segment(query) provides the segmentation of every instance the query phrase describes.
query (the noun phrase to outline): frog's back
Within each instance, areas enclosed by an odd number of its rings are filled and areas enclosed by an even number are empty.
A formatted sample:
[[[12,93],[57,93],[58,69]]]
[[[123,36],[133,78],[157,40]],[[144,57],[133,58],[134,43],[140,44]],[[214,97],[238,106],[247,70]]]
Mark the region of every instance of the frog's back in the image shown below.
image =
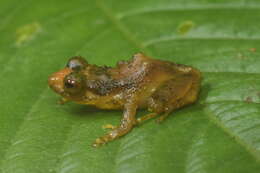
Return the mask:
[[[142,54],[137,54],[134,58],[133,62],[137,68],[141,70],[139,73],[133,74],[139,81],[138,86],[139,92],[139,105],[142,107],[147,107],[151,108],[154,112],[158,112],[165,111],[169,107],[165,105],[172,105],[176,104],[177,99],[179,105],[174,107],[182,106],[194,102],[197,98],[201,76],[200,72],[196,69],[189,66],[184,65],[180,64],[176,64],[172,62],[159,60],[150,58]]]
[[[156,74],[172,74],[181,72],[177,69],[182,68],[184,72],[185,70],[188,66],[183,65],[179,65],[172,62],[159,60],[148,57],[141,53],[139,53],[134,55],[132,59],[128,61],[120,61],[115,68],[110,68],[109,73],[113,76],[112,78],[120,80],[128,80],[133,82],[135,81],[139,81],[144,78],[148,76],[153,76]],[[181,66],[183,67],[178,67]]]

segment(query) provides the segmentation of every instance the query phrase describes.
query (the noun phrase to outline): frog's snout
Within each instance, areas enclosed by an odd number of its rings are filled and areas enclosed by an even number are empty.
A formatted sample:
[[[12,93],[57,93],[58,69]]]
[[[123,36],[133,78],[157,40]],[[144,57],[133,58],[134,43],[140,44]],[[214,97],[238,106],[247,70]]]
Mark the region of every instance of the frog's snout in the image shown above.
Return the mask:
[[[64,92],[64,86],[63,81],[66,75],[70,74],[72,71],[72,70],[68,68],[65,68],[61,70],[55,73],[54,73],[50,76],[49,76],[48,80],[48,84],[51,89],[55,91],[55,92],[60,94]]]

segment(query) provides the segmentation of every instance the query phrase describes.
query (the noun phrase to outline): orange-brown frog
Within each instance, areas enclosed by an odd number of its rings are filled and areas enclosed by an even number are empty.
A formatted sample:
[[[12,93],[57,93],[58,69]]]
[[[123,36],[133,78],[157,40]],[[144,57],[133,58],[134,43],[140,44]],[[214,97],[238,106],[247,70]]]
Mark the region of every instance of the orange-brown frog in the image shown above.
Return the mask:
[[[172,111],[189,104],[193,103],[197,100],[200,87],[201,75],[198,70],[189,66],[178,64],[171,62],[153,59],[143,54],[139,53],[134,55],[132,59],[128,61],[119,61],[116,67],[101,67],[89,64],[81,57],[74,57],[70,59],[66,67],[60,71],[53,74],[49,77],[48,82],[49,86],[56,92],[61,95],[64,101],[73,101],[80,104],[92,105],[102,109],[123,109],[123,114],[120,126],[107,126],[107,128],[112,128],[112,131],[101,137],[96,139],[93,146],[99,146],[115,139],[128,133],[134,126],[143,121],[154,117],[160,115],[157,121],[160,122],[166,118]],[[147,108],[151,113],[140,118],[136,118],[136,112],[138,108]]]

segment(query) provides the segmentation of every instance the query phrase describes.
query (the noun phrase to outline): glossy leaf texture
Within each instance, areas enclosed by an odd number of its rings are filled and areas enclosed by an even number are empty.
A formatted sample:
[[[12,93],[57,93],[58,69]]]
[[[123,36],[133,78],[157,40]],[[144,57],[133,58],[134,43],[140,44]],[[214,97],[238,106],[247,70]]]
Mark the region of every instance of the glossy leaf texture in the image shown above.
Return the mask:
[[[1,76],[0,89],[0,173],[81,173],[85,172],[102,173],[145,173],[169,172],[188,173],[258,173],[260,169],[260,32],[260,2],[256,0],[138,0],[76,0],[72,1],[28,0],[23,1],[13,0],[0,0],[0,72]],[[194,66],[202,71],[203,79],[199,102],[175,112],[164,122],[158,125],[152,120],[136,128],[126,136],[109,144],[97,149],[91,147],[91,143],[105,132],[101,126],[110,123],[115,125],[119,123],[122,112],[99,110],[71,103],[64,105],[57,105],[58,97],[47,86],[47,79],[50,74],[64,67],[69,57],[82,54],[92,64],[114,66],[118,60],[128,60],[135,52],[143,52],[152,57]],[[139,111],[138,115],[144,115],[146,111]]]

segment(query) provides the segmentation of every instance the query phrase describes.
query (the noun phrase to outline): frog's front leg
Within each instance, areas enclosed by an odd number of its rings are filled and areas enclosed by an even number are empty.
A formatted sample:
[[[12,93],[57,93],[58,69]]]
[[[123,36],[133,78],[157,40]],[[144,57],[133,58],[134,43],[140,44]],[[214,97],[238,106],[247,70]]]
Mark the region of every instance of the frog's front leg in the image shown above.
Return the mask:
[[[136,118],[135,118],[137,106],[136,103],[132,102],[130,102],[126,104],[124,110],[123,117],[121,121],[120,125],[107,134],[101,137],[96,139],[93,145],[95,147],[97,147],[115,139],[128,133],[133,127],[136,123]]]

